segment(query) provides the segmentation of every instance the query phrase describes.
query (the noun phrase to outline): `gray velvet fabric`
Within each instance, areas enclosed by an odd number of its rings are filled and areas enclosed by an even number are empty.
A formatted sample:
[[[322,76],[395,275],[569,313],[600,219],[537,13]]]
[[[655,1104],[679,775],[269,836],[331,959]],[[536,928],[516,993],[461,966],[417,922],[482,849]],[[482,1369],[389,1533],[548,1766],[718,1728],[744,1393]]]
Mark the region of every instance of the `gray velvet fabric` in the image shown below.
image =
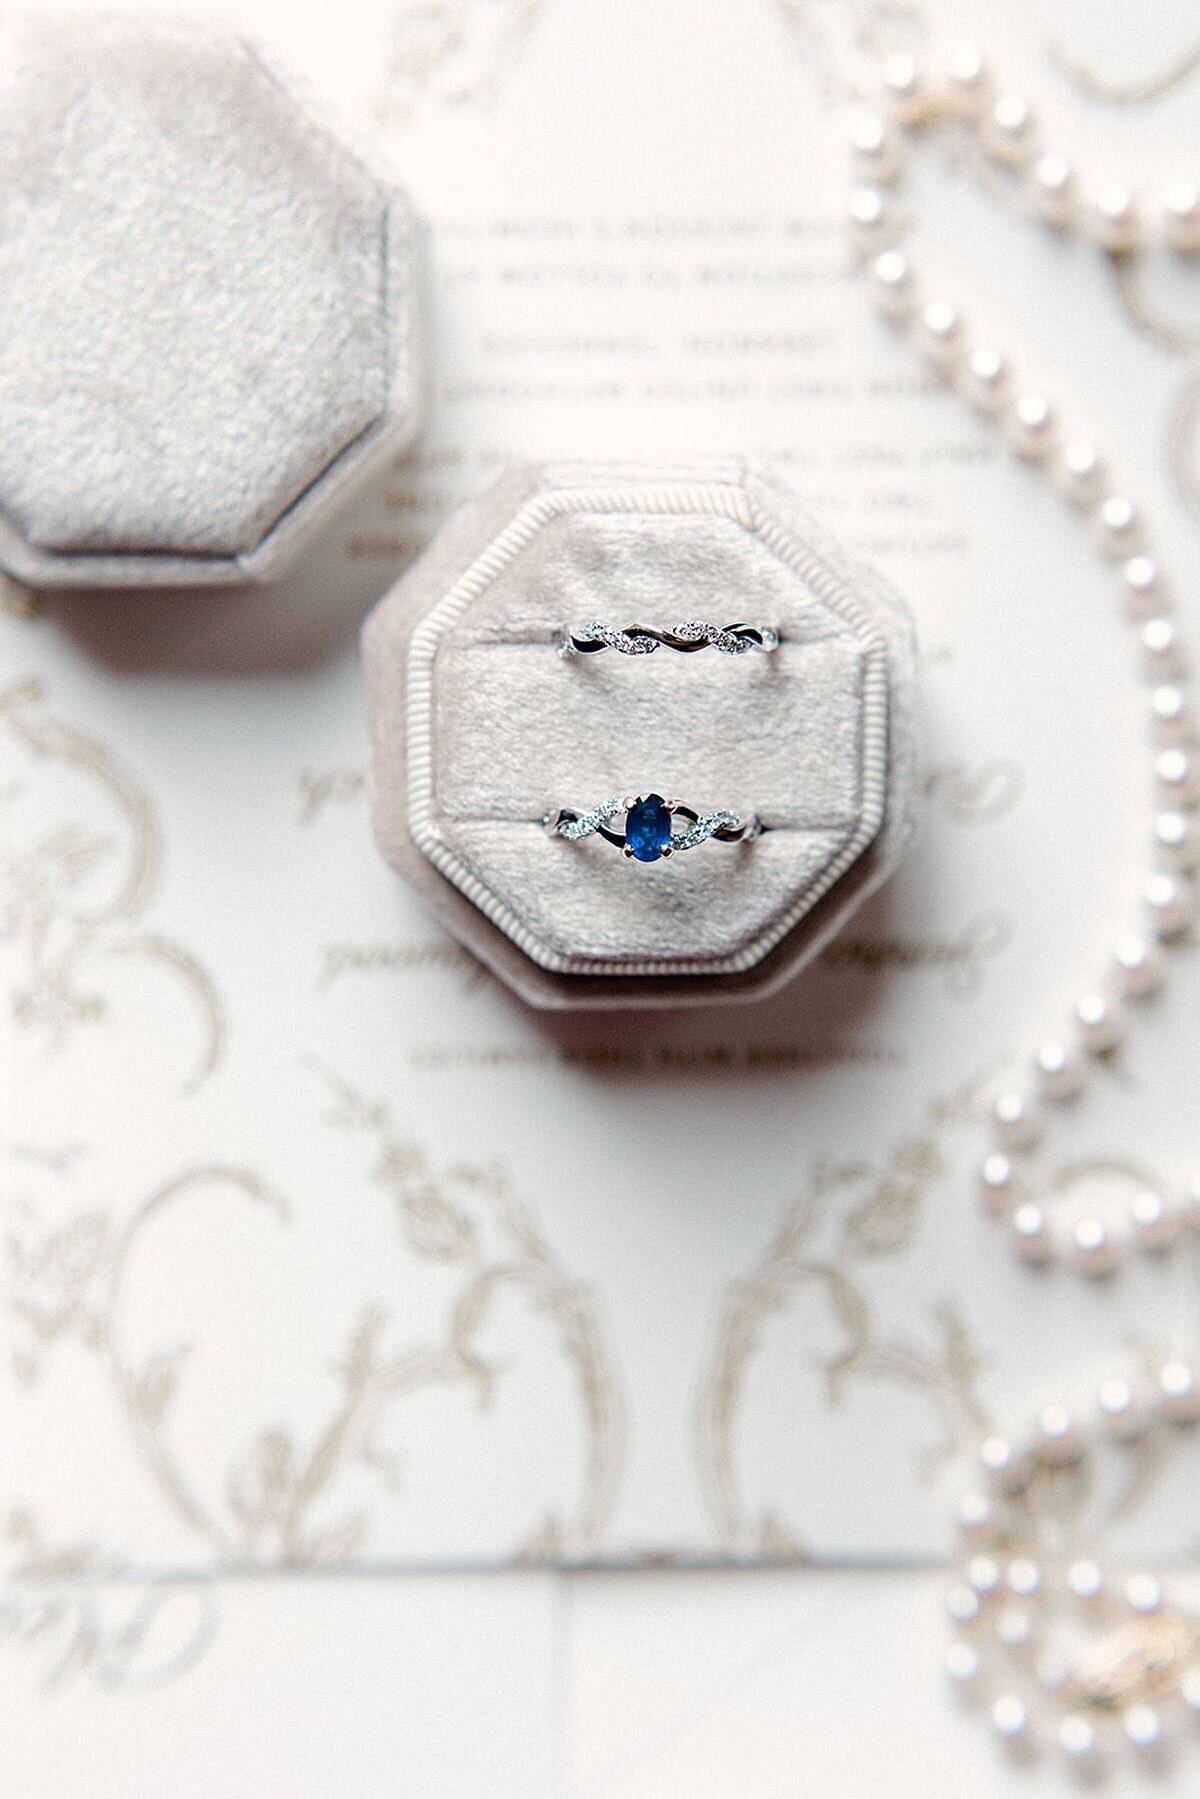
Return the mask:
[[[550,951],[564,958],[709,960],[739,952],[825,867],[854,830],[861,804],[857,751],[861,720],[862,653],[856,640],[745,528],[725,517],[581,514],[549,524],[489,587],[486,597],[448,634],[438,653],[434,746],[440,837]],[[550,808],[564,803],[582,811],[611,795],[653,790],[679,798],[701,813],[723,806],[760,815],[771,829],[760,841],[741,847],[710,844],[653,866],[631,865],[598,837],[576,845],[546,836],[536,821]],[[775,656],[715,654],[559,659],[548,641],[547,624],[601,617],[623,625],[640,619],[670,625],[689,615],[726,622],[735,615],[781,628],[786,640]]]
[[[395,292],[396,246],[388,238],[408,217],[391,190],[303,109],[248,46],[219,23],[148,15],[9,16],[0,32],[0,506],[10,567],[29,578],[154,579],[157,561],[176,579],[221,569],[237,579],[272,530],[351,452],[387,423],[407,425],[411,294]]]
[[[600,981],[610,1002],[639,989],[650,1004],[689,981],[698,998],[722,979],[745,988],[746,971],[771,960],[771,980],[806,956],[892,865],[910,829],[913,783],[911,623],[892,594],[829,555],[830,545],[795,514],[791,496],[731,459],[670,467],[565,465],[514,474],[477,502],[378,610],[366,633],[368,695],[375,751],[376,827],[386,853],[412,875],[414,846],[476,909],[476,923],[451,903],[454,928],[507,974],[514,962],[494,944],[497,929],[559,983],[557,1003]],[[573,844],[546,836],[538,821],[555,804],[583,809],[611,795],[657,787],[701,811],[721,805],[759,813],[771,829],[756,843],[737,847],[710,844],[653,866],[632,865],[603,840]],[[563,625],[592,619],[670,624],[690,616],[771,624],[785,639],[776,655],[615,656],[561,661],[553,648]],[[752,521],[783,529],[792,547],[820,547],[824,598]],[[571,490],[577,499],[504,553],[505,536],[544,499]],[[878,724],[880,675],[885,689],[882,734],[867,742],[868,686]],[[855,582],[848,618],[827,597],[849,575]],[[878,810],[868,820],[863,771],[873,756]],[[432,642],[428,716],[418,696]],[[522,988],[546,1004],[544,981]]]

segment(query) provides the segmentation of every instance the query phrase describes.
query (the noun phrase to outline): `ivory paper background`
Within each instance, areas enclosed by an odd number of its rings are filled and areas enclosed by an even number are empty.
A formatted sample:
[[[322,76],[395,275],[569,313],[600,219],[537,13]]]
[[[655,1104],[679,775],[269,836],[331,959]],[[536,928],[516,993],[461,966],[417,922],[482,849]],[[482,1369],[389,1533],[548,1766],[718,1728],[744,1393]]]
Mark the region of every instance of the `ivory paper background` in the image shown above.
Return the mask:
[[[1066,149],[1115,172],[1193,168],[1200,83],[1186,75],[1136,106],[1083,96],[1052,51],[1151,85],[1192,47],[1186,9],[1051,5],[995,8],[801,4],[610,0],[462,4],[324,15],[236,7],[391,153],[429,227],[434,421],[417,456],[392,468],[296,579],[264,593],[25,603],[11,594],[3,629],[6,1315],[4,1510],[17,1569],[182,1572],[243,1565],[399,1565],[781,1556],[912,1560],[945,1553],[947,1470],[983,1425],[1125,1364],[1132,1341],[1191,1342],[1193,1271],[1134,1272],[1109,1289],[1035,1280],[1012,1263],[971,1193],[972,1095],[980,1079],[1052,1021],[1131,907],[1142,849],[1140,710],[1114,594],[1074,523],[872,316],[841,243],[843,100],[865,44],[956,29],[981,39],[1041,105]],[[905,869],[810,975],[766,1006],[675,1019],[557,1020],[529,1015],[440,935],[371,848],[355,632],[363,613],[460,500],[517,457],[679,448],[769,456],[823,520],[906,592],[922,633],[928,792],[924,832]],[[921,148],[912,190],[925,263],[1103,445],[1157,518],[1164,562],[1190,579],[1200,523],[1195,287],[1168,269],[1123,295],[1103,261],[1020,225],[932,145]],[[1179,1174],[1196,1156],[1196,972],[1186,957],[1170,995],[1058,1144]],[[1159,1481],[1141,1528],[1163,1555],[1189,1545],[1184,1467]]]

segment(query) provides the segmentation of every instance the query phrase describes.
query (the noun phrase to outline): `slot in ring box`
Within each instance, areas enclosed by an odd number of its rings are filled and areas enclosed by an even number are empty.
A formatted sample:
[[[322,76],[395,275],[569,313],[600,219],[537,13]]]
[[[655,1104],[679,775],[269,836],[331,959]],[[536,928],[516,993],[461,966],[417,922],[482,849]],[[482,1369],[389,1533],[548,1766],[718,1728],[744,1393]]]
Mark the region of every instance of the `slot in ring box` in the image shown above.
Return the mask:
[[[405,195],[345,145],[251,45],[226,26],[206,19],[84,13],[8,16],[0,27],[0,566],[31,585],[100,587],[231,583],[272,577],[379,452],[409,440],[417,422],[413,218]]]
[[[912,832],[915,800],[914,633],[906,607],[878,576],[851,563],[773,478],[736,459],[669,465],[563,463],[516,469],[463,511],[375,610],[363,631],[373,755],[375,831],[382,851],[461,941],[531,1004],[548,1008],[664,1007],[761,997],[790,980],[896,866]],[[770,829],[753,844],[710,844],[643,868],[596,837],[574,844],[546,834],[540,820],[559,804],[584,810],[612,796],[655,788],[702,811],[722,806],[759,814]],[[559,658],[563,629],[596,618],[615,625],[745,620],[779,629],[783,642],[773,655],[674,654]]]

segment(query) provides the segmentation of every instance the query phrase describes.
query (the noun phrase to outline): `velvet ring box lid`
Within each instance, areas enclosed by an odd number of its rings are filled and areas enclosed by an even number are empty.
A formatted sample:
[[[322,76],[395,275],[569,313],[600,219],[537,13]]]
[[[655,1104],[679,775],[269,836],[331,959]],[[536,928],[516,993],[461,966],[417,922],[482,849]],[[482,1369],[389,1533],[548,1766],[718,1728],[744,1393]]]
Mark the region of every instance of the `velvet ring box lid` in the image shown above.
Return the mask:
[[[734,458],[671,464],[558,463],[516,469],[463,510],[371,615],[363,632],[379,846],[462,942],[531,1003],[544,1007],[678,1006],[757,997],[792,978],[895,866],[912,832],[916,785],[913,627],[905,606],[876,574],[851,562],[769,474]],[[647,865],[629,861],[597,835],[574,843],[546,832],[543,820],[559,806],[585,812],[616,795],[665,792],[701,813],[722,808],[761,817],[765,834],[743,844],[708,843]],[[596,621],[671,629],[687,619],[762,624],[781,637],[775,652],[558,655],[566,629]]]
[[[377,452],[408,440],[415,427],[413,222],[405,194],[353,152],[246,41],[217,21],[149,15],[8,15],[0,26],[0,566],[31,585],[106,587],[238,582],[270,577]]]

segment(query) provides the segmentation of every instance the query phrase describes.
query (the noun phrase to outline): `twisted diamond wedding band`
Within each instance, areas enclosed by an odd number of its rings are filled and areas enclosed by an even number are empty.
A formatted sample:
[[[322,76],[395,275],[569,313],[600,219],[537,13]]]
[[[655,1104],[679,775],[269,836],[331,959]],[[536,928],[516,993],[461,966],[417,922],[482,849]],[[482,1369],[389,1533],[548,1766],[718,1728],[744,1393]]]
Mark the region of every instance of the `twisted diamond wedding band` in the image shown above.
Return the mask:
[[[703,815],[676,801],[668,801],[655,792],[636,796],[615,797],[584,813],[564,807],[548,812],[542,822],[551,834],[576,842],[596,833],[622,850],[626,858],[649,863],[698,846],[711,839],[724,843],[752,842],[765,828],[753,814],[744,821],[739,814],[724,808]],[[672,821],[675,816],[690,821],[686,830],[674,833]],[[623,812],[625,816],[624,831],[611,828],[608,822]]]
[[[595,620],[579,630],[567,631],[558,649],[564,657],[595,654],[610,649],[624,655],[648,655],[661,645],[683,653],[691,653],[711,647],[726,654],[738,656],[752,649],[768,654],[778,648],[780,639],[775,630],[742,622],[721,626],[692,619],[679,624],[670,631],[637,624],[621,630]]]

